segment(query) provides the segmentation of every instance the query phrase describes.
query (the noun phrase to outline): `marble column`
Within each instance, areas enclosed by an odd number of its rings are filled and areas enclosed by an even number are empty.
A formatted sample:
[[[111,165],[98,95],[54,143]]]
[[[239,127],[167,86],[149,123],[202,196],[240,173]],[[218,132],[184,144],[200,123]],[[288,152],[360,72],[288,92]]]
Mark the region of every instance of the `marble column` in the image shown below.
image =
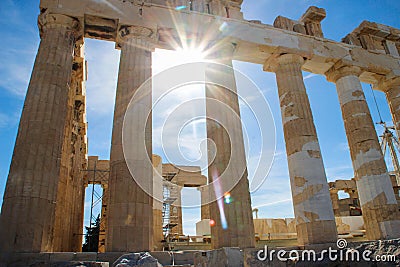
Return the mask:
[[[201,196],[201,220],[208,219],[210,219],[210,206],[208,202],[209,197],[209,192],[208,187],[202,186],[197,188],[200,192]]]
[[[82,40],[75,45],[75,58],[73,70],[75,72],[73,76],[72,82],[76,83],[75,88],[74,106],[73,115],[73,122],[71,141],[73,145],[71,149],[73,154],[71,157],[71,173],[73,192],[73,211],[71,216],[72,248],[68,251],[81,251],[82,247],[84,211],[85,194],[84,177],[82,170],[86,170],[88,162],[87,157],[88,150],[87,135],[86,106],[86,89],[87,67],[87,63],[84,56],[84,41]]]
[[[55,215],[54,230],[53,251],[61,252],[80,251],[82,246],[83,215],[81,215],[83,208],[83,196],[82,192],[83,182],[81,170],[86,169],[86,147],[85,136],[87,126],[85,122],[85,87],[86,70],[84,54],[84,44],[83,38],[75,43],[73,68],[70,86],[66,124],[64,130],[64,139],[60,166],[60,175],[58,184],[57,203]]]
[[[326,73],[328,80],[336,83],[337,90],[348,141],[358,192],[366,230],[367,238],[371,240],[394,238],[400,237],[400,215],[391,182],[377,136],[367,103],[358,77],[361,72],[360,68],[348,66],[344,64],[337,64]]]
[[[393,124],[395,127],[397,136],[399,139],[400,133],[400,77],[396,77],[394,78],[386,78],[384,79],[377,85],[378,89],[379,89],[385,92],[386,98],[391,112]]]
[[[72,222],[73,223],[72,227],[73,227],[73,237],[72,251],[75,252],[81,252],[82,250],[82,245],[84,229],[83,228],[84,220],[85,198],[85,190],[86,188],[82,180],[81,180],[80,184],[80,185],[76,187],[81,191],[75,196],[74,215],[75,216]],[[77,177],[81,177],[79,178],[82,179],[82,175],[78,176],[74,176]]]
[[[153,199],[138,185],[137,180],[145,181],[152,186],[153,176],[153,169],[151,165],[152,149],[151,133],[152,129],[151,119],[152,99],[151,86],[140,92],[140,96],[133,107],[137,112],[130,112],[129,132],[125,133],[129,136],[130,140],[137,140],[137,144],[128,144],[130,151],[123,151],[122,133],[125,113],[132,98],[142,84],[151,77],[151,59],[152,51],[150,37],[154,34],[151,29],[140,27],[123,27],[119,33],[119,45],[121,49],[121,54],[114,115],[110,163],[109,200],[106,252],[149,251],[153,249]],[[137,177],[133,177],[127,165],[129,159],[131,169]],[[140,186],[148,186],[143,184]]]
[[[74,94],[72,99],[73,103],[72,117],[70,129],[71,132],[70,139],[67,140],[66,149],[69,144],[69,149],[62,150],[69,155],[70,172],[70,176],[72,191],[71,195],[72,199],[72,211],[70,217],[70,221],[66,223],[71,225],[71,245],[67,251],[71,251],[78,252],[82,250],[83,229],[85,193],[84,174],[82,170],[86,170],[88,162],[87,155],[88,148],[87,137],[86,106],[86,91],[87,63],[84,57],[84,41],[83,38],[75,44],[75,57],[73,65],[73,72],[71,82],[71,89]],[[60,209],[61,216],[63,216],[62,205]],[[61,229],[64,227],[61,223]]]
[[[225,44],[214,47],[215,52],[209,57],[216,62],[227,66],[218,66],[211,64],[206,70],[206,96],[207,136],[210,142],[208,144],[208,157],[209,163],[208,174],[210,183],[215,182],[211,187],[221,189],[233,187],[233,189],[229,192],[233,200],[233,203],[224,203],[222,198],[219,202],[215,201],[210,204],[210,219],[214,219],[215,223],[211,230],[213,248],[230,247],[239,247],[243,248],[254,247],[255,243],[254,229],[249,188],[249,183],[247,177],[247,169],[238,99],[236,92],[236,83],[233,69],[226,68],[232,66],[232,57],[236,45],[226,41]],[[219,198],[224,197],[220,195],[228,192],[216,192],[219,190],[210,190],[217,194]],[[211,151],[210,146],[212,141],[215,145],[216,151]],[[218,83],[223,84],[223,86],[218,85]]]
[[[153,197],[154,195],[153,204],[153,246],[155,251],[163,251],[163,242],[162,242],[164,238],[163,233],[163,219],[162,215],[163,205],[163,189],[162,166],[162,157],[153,154],[152,157],[153,161],[152,161],[154,169],[153,172]]]
[[[60,161],[64,136],[64,128],[66,124],[68,100],[72,69],[74,45],[79,27],[79,23],[76,19],[62,15],[54,14],[43,14],[38,17],[41,30],[41,40],[28,89],[20,122],[3,202],[0,226],[0,252],[29,252],[52,251],[53,241],[53,231],[57,194],[60,172]]]
[[[396,131],[397,138],[400,137],[400,76],[394,77],[386,77],[379,82],[376,86],[379,89],[385,92],[386,98],[389,105],[390,110],[392,117],[392,121]],[[400,175],[399,172],[396,176],[396,182],[400,187]],[[395,172],[397,167],[395,165]]]
[[[339,190],[330,188],[332,189],[329,190],[330,194],[330,196],[332,203],[332,205],[335,217],[336,216],[340,216],[339,207],[339,199],[338,192]]]
[[[295,217],[296,221],[297,237],[299,245],[303,245],[336,242],[337,234],[333,210],[323,162],[312,113],[308,97],[304,83],[301,69],[304,61],[300,55],[286,54],[271,59],[264,66],[266,70],[270,69],[276,73],[282,120],[286,149]]]

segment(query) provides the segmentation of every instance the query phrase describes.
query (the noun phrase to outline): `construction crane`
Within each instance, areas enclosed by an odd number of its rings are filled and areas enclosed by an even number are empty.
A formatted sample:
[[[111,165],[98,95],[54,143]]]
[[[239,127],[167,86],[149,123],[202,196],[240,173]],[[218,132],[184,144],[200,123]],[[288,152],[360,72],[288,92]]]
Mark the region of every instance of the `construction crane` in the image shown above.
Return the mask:
[[[382,125],[384,129],[384,130],[383,134],[379,137],[381,138],[380,145],[384,158],[388,147],[390,154],[392,163],[394,168],[394,172],[396,177],[397,186],[400,186],[400,166],[397,153],[400,151],[400,145],[397,137],[393,134],[392,129],[394,132],[395,128],[394,126],[387,126],[386,122],[383,121],[382,118],[373,89],[371,84],[371,87],[370,85],[371,91],[376,107],[379,117],[380,121],[376,124]]]
[[[385,155],[388,148],[390,153],[391,159],[396,177],[397,185],[400,186],[400,167],[398,157],[398,153],[400,145],[398,140],[396,136],[393,134],[392,129],[394,132],[395,128],[392,126],[387,126],[385,122],[381,121],[377,124],[383,125],[384,130],[383,134],[379,137],[381,137],[381,143],[380,141],[381,148],[383,155]]]

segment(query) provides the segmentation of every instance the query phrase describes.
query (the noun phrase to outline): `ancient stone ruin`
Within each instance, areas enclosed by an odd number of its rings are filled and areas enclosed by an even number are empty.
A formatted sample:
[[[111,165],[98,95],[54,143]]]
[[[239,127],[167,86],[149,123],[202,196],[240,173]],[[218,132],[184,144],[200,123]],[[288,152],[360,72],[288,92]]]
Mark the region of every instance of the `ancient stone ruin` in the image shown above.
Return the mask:
[[[38,22],[41,40],[24,105],[5,193],[0,220],[0,251],[9,255],[28,253],[81,252],[82,238],[83,222],[84,189],[89,182],[103,185],[106,210],[102,219],[107,228],[101,237],[104,253],[140,252],[160,250],[161,206],[136,183],[127,165],[122,146],[123,120],[130,101],[136,90],[152,76],[152,52],[155,48],[172,49],[183,40],[207,43],[211,52],[208,58],[231,67],[233,59],[260,65],[264,71],[276,73],[292,191],[298,246],[304,246],[337,242],[336,213],[340,212],[337,201],[332,205],[330,188],[328,184],[309,101],[303,80],[302,70],[326,76],[327,80],[336,84],[354,170],[354,179],[350,188],[356,189],[368,239],[373,240],[400,238],[400,211],[361,85],[365,81],[386,94],[396,130],[400,134],[400,30],[387,26],[366,21],[340,42],[325,39],[320,23],[326,16],[324,9],[310,7],[298,21],[279,16],[271,26],[243,19],[240,0],[143,0],[109,0],[107,5],[101,1],[81,0],[41,0]],[[211,230],[212,248],[238,247],[242,249],[255,247],[255,236],[247,174],[237,170],[246,167],[241,124],[230,120],[224,111],[207,108],[207,115],[224,121],[229,135],[215,123],[207,121],[207,137],[215,143],[218,151],[209,168],[209,178],[213,171],[223,173],[232,157],[239,168],[227,169],[230,177],[236,177],[239,181],[232,191],[239,204],[226,207],[225,214],[230,227],[225,230],[220,219],[217,201],[203,206],[202,219],[215,218],[215,225]],[[87,70],[84,54],[84,38],[112,41],[121,52],[112,136],[110,162],[101,162],[95,157],[87,157],[85,85]],[[160,158],[152,155],[151,124],[147,122],[152,106],[152,92],[148,90],[140,98],[140,111],[133,114],[138,127],[130,129],[132,138],[144,142],[144,149],[139,148],[132,152],[129,159],[140,174],[152,187],[154,166],[165,177],[174,172],[174,165],[160,167]],[[240,116],[237,95],[224,92],[223,87],[206,85],[207,101],[217,100],[226,104]],[[90,177],[90,172],[83,180],[81,170],[93,168],[96,164],[110,175],[103,180]],[[179,186],[200,186],[207,182],[199,173],[193,176],[192,183],[175,178]],[[218,29],[223,23],[233,30],[226,32],[216,30],[209,34],[210,29]],[[222,74],[234,84],[235,78],[233,71]],[[235,142],[231,149],[223,144]]]

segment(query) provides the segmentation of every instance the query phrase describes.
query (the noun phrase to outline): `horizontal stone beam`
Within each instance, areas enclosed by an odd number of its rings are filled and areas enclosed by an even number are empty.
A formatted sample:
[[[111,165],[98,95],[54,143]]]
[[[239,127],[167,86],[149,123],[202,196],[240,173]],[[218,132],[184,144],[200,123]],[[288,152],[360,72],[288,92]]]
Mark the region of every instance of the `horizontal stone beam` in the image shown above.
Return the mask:
[[[382,77],[391,73],[400,73],[400,58],[378,52],[369,51],[360,47],[318,37],[311,36],[276,28],[272,26],[248,21],[218,17],[213,15],[183,10],[177,11],[168,7],[147,2],[143,4],[136,4],[129,1],[113,0],[103,1],[81,0],[63,0],[57,1],[41,0],[40,8],[51,13],[58,13],[78,18],[84,26],[86,37],[116,41],[118,30],[123,26],[130,25],[147,27],[157,33],[157,42],[154,47],[165,49],[176,49],[184,43],[190,43],[195,41],[205,47],[210,43],[220,40],[228,40],[235,43],[237,48],[233,59],[263,65],[270,56],[288,53],[302,55],[305,59],[303,70],[318,74],[323,74],[333,66],[338,60],[343,60],[362,69],[361,81],[374,84],[378,82]]]

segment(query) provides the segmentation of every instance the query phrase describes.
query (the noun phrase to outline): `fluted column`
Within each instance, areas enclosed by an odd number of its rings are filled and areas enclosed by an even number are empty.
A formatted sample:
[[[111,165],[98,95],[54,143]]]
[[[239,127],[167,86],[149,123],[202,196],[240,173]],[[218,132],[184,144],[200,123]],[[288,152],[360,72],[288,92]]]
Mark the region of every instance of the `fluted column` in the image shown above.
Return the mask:
[[[163,232],[163,219],[162,214],[163,206],[163,194],[162,161],[161,157],[153,154],[152,157],[153,161],[152,162],[154,168],[153,173],[153,197],[154,195],[153,202],[153,246],[155,251],[161,251],[163,248],[163,244],[162,240],[164,239]]]
[[[58,185],[60,173],[60,161],[64,136],[64,128],[66,123],[68,99],[70,87],[74,45],[77,35],[79,24],[76,19],[62,15],[54,14],[43,14],[38,17],[42,33],[41,40],[28,89],[22,114],[3,201],[0,230],[0,251],[23,252],[30,252],[51,251],[53,242],[53,231]]]
[[[101,215],[100,228],[99,235],[98,252],[103,253],[105,252],[106,242],[106,236],[107,230],[106,228],[108,216],[107,212],[108,206],[109,196],[108,183],[102,183],[101,185],[103,190],[102,201]]]
[[[53,251],[61,252],[74,251],[80,251],[82,246],[83,216],[82,212],[83,208],[84,197],[82,193],[82,175],[81,170],[86,168],[86,162],[85,158],[86,152],[86,147],[85,136],[87,127],[85,123],[85,104],[84,87],[86,75],[86,71],[84,55],[84,45],[82,37],[75,45],[73,67],[69,95],[67,116],[65,128],[64,141],[62,150],[60,174],[58,186],[56,213],[55,213]]]
[[[208,187],[199,187],[198,190],[200,191],[201,197],[201,220],[208,219],[210,219],[210,206],[208,202],[207,203],[209,192]]]
[[[106,246],[106,251],[147,251],[152,250],[153,231],[152,198],[138,185],[137,180],[144,180],[151,184],[153,179],[153,169],[151,165],[152,150],[151,129],[151,117],[152,99],[151,86],[140,93],[140,98],[133,108],[138,112],[131,112],[129,118],[130,122],[129,136],[130,140],[135,140],[138,144],[128,144],[127,151],[123,151],[122,133],[125,114],[127,110],[129,102],[142,84],[151,77],[151,55],[152,51],[150,37],[154,33],[150,29],[139,27],[125,27],[119,33],[121,53],[119,72],[114,115],[110,163],[110,168],[108,222]],[[127,164],[128,159],[131,168],[138,177],[133,178]],[[126,158],[124,152],[130,155]]]
[[[208,146],[209,153],[208,157],[209,161],[208,174],[210,182],[214,182],[213,187],[215,193],[219,194],[217,188],[229,188],[230,183],[238,182],[233,188],[230,193],[234,201],[231,203],[223,203],[223,198],[219,204],[215,201],[210,204],[210,212],[211,218],[217,223],[211,228],[212,242],[213,248],[230,247],[254,247],[255,243],[254,230],[247,172],[246,160],[243,140],[242,125],[240,119],[238,97],[236,93],[236,83],[233,69],[221,66],[210,65],[206,70],[206,100],[207,134],[208,139],[215,143],[216,152],[214,160],[213,153]],[[228,42],[215,48],[217,51],[210,57],[217,62],[232,67],[232,57],[235,47],[233,43]],[[218,198],[224,197],[217,194]],[[222,84],[228,88],[216,84]],[[219,192],[223,194],[227,192]]]
[[[398,138],[400,135],[400,77],[390,77],[386,78],[386,76],[381,82],[376,85],[379,89],[385,92],[386,98],[391,112],[393,124],[394,124],[396,130],[397,136]]]
[[[320,243],[335,242],[337,237],[337,233],[329,190],[319,144],[308,97],[304,83],[301,68],[304,62],[303,57],[296,55],[286,54],[273,59],[265,65],[276,73],[281,110],[282,119],[290,179],[297,233],[298,245],[316,244]]]
[[[336,189],[331,188],[329,191],[330,191],[330,196],[332,203],[332,205],[335,217],[336,216],[340,216],[339,211],[339,201],[338,190]]]
[[[354,171],[362,211],[366,230],[367,238],[371,240],[393,238],[400,237],[400,216],[396,200],[390,179],[370,113],[358,76],[361,72],[360,68],[343,65],[336,65],[326,73],[329,81],[335,82],[340,103]]]

